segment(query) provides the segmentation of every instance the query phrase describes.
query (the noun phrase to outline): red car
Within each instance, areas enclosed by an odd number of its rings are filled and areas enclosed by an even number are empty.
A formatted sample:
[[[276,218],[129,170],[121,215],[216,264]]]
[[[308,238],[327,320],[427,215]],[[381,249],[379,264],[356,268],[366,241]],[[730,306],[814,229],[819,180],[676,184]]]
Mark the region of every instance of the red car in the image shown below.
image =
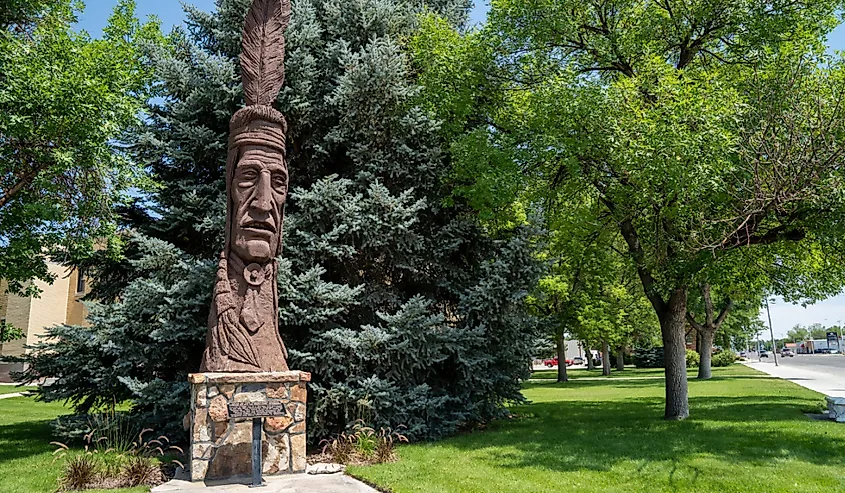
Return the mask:
[[[559,360],[557,357],[555,357],[551,359],[544,360],[544,364],[545,366],[550,368],[556,366],[558,366]],[[570,359],[565,359],[566,366],[571,366],[574,362]]]

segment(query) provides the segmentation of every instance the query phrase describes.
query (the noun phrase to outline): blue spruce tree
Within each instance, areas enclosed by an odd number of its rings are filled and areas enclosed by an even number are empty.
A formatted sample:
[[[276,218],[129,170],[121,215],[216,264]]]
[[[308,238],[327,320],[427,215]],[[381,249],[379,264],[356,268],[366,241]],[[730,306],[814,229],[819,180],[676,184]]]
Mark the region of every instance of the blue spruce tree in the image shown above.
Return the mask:
[[[397,0],[296,0],[288,32],[287,82],[276,106],[287,116],[291,184],[279,281],[281,331],[291,354],[290,367],[313,372],[309,409],[309,434],[314,439],[340,431],[359,418],[376,427],[404,425],[410,439],[435,438],[501,415],[505,402],[521,400],[519,381],[527,375],[534,321],[526,314],[522,299],[540,275],[527,227],[493,235],[486,233],[471,209],[454,197],[449,185],[450,157],[435,120],[414,103],[419,92],[402,43],[415,30],[419,13],[427,9],[460,24],[467,14],[467,1],[435,0],[420,3]],[[82,413],[113,402],[131,400],[138,419],[165,432],[178,433],[189,403],[186,375],[198,369],[203,346],[217,256],[222,246],[225,205],[224,171],[229,118],[242,104],[239,69],[240,30],[249,0],[219,0],[217,12],[208,14],[189,7],[187,28],[174,31],[168,49],[150,49],[149,60],[159,79],[160,97],[151,101],[146,129],[130,138],[133,153],[162,186],[158,192],[121,211],[126,232],[123,261],[96,255],[86,267],[96,280],[89,327],[57,327],[31,357],[25,378],[55,377],[58,383],[41,391],[42,400],[70,399]]]

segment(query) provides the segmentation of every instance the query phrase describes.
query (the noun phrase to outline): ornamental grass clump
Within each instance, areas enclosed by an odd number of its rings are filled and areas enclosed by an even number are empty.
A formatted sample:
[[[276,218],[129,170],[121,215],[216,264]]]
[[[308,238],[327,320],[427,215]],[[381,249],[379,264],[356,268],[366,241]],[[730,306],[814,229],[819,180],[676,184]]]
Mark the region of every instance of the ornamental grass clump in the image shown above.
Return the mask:
[[[160,466],[152,459],[144,456],[132,456],[128,461],[122,471],[120,478],[126,487],[132,487],[157,484],[161,481],[162,473]]]
[[[97,482],[100,477],[98,463],[91,454],[85,453],[86,454],[76,455],[68,458],[59,480],[59,491],[70,491],[87,489],[91,485]]]
[[[84,435],[84,449],[80,452],[73,451],[65,444],[58,442],[50,442],[58,448],[54,452],[55,460],[65,459],[65,466],[59,479],[58,491],[73,491],[89,489],[106,489],[143,486],[155,486],[166,481],[168,475],[164,471],[164,465],[161,459],[167,456],[184,454],[182,449],[169,443],[168,437],[162,436],[152,439],[145,439],[145,435],[153,430],[147,429],[142,430],[135,436],[127,437],[126,432],[133,427],[107,420],[102,420],[99,427]],[[182,466],[178,460],[172,459],[172,463]]]
[[[378,431],[359,420],[355,424],[351,433],[343,432],[331,439],[322,440],[322,455],[333,463],[361,465],[378,464],[396,461],[395,446],[398,442],[408,442],[408,438],[397,431],[382,427]]]

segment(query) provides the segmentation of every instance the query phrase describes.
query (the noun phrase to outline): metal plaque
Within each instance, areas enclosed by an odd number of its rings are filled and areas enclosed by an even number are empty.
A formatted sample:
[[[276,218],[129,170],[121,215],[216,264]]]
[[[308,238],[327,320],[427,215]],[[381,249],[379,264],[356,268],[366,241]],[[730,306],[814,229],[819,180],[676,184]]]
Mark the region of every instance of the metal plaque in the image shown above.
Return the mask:
[[[265,402],[238,402],[229,404],[228,409],[230,418],[248,418],[271,417],[285,416],[287,413],[284,403],[277,401],[267,401]]]

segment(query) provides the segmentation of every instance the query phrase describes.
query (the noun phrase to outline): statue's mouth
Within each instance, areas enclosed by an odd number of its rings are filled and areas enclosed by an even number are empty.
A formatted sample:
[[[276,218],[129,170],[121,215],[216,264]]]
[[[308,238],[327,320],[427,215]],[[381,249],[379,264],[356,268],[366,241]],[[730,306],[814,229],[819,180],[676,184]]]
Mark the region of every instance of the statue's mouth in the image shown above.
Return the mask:
[[[266,222],[255,221],[246,222],[242,227],[247,230],[267,232],[271,233],[275,233],[276,231],[275,227],[271,224]]]

